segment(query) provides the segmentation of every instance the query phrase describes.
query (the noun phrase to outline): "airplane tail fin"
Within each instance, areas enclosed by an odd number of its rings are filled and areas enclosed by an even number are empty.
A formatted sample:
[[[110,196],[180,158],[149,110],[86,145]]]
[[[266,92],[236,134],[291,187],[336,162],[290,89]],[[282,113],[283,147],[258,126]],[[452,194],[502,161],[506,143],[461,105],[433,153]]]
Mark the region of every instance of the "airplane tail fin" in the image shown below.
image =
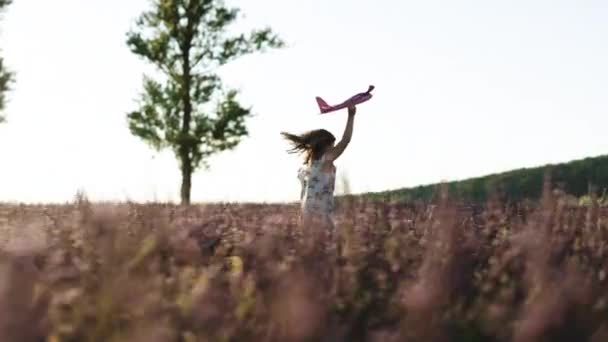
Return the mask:
[[[330,109],[332,107],[325,102],[321,97],[316,97],[316,100],[320,110],[321,110],[322,113]]]

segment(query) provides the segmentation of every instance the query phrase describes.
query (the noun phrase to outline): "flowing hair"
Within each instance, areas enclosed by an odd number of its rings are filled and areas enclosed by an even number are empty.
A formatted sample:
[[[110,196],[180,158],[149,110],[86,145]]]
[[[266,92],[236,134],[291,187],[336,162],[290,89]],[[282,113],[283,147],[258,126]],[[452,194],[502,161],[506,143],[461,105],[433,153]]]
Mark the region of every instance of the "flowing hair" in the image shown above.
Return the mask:
[[[281,135],[293,146],[287,153],[300,153],[305,155],[305,163],[307,163],[311,160],[319,160],[326,151],[336,140],[332,133],[324,129],[319,129],[307,132],[300,135],[297,135],[285,132],[281,132]]]

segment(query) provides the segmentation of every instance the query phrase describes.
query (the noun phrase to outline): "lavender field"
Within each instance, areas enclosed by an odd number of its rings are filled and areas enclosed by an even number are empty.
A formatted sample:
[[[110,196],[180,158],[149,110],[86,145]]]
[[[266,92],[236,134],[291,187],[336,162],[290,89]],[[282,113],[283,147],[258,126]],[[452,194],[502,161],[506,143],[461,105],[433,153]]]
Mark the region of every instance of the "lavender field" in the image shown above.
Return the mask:
[[[343,198],[338,202],[337,232],[332,240],[312,227],[298,228],[296,205],[214,204],[185,207],[166,204],[111,204],[91,203],[82,197],[70,204],[55,206],[2,205],[0,211],[0,341],[430,341],[608,341],[608,316],[607,257],[608,212],[594,200],[585,206],[569,203],[561,193],[545,191],[542,201],[507,205],[491,201],[482,207],[465,206],[445,200],[441,203],[412,205],[366,201],[357,197]]]

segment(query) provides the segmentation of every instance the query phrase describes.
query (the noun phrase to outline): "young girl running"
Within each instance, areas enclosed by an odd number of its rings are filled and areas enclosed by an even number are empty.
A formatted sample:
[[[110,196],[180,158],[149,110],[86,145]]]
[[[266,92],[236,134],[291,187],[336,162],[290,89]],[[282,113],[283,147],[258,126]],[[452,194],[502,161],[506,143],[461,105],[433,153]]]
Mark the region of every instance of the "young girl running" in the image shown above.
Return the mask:
[[[300,197],[301,201],[301,220],[304,225],[327,225],[333,232],[334,194],[336,171],[334,161],[340,157],[350,142],[352,135],[356,107],[351,105],[348,109],[348,117],[345,130],[342,139],[335,145],[336,139],[330,132],[324,129],[313,130],[300,135],[296,135],[284,132],[280,133],[293,145],[289,153],[304,153],[304,164],[299,170],[298,175],[302,188]]]

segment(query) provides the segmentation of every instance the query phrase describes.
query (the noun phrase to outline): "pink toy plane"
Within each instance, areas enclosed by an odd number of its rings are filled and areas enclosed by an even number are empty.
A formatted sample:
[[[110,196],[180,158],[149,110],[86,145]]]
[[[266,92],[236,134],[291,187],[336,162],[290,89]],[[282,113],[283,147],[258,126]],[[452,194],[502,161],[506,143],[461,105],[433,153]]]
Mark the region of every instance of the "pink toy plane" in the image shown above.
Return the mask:
[[[327,104],[321,97],[315,97],[320,110],[321,114],[324,114],[336,111],[351,106],[357,105],[361,103],[365,102],[372,98],[371,92],[375,87],[371,84],[366,92],[357,94],[345,101],[340,104],[332,106]]]

